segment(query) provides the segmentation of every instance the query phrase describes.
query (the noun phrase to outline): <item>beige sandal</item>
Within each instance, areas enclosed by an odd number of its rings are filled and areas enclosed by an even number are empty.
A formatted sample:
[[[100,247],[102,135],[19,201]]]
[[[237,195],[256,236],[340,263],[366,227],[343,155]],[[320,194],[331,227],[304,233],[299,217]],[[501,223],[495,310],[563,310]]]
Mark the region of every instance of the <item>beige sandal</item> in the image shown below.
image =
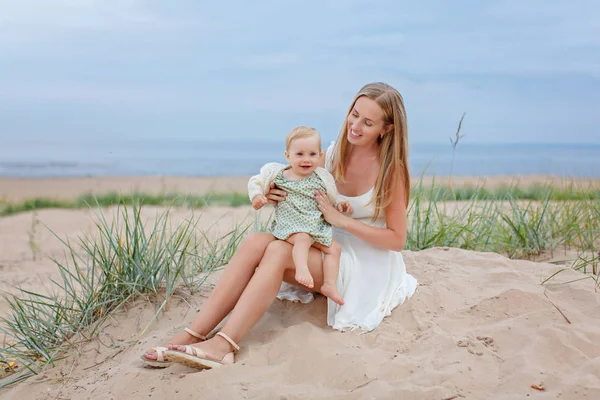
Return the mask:
[[[147,365],[154,368],[165,368],[171,365],[171,361],[165,360],[164,355],[169,349],[165,347],[157,347],[149,349],[155,351],[157,355],[157,360],[152,360],[145,357],[145,354],[140,356],[143,362]],[[196,332],[188,328],[185,328],[184,331],[194,337],[195,337],[201,341],[206,341],[207,337],[199,334]]]
[[[216,335],[223,337],[234,349],[232,352],[228,353],[219,361],[208,359],[206,354],[203,350],[193,346],[187,345],[185,347],[185,352],[173,350],[168,350],[166,353],[170,361],[198,369],[208,369],[217,368],[221,366],[234,363],[234,353],[239,351],[239,347],[229,336],[222,332],[218,332]]]

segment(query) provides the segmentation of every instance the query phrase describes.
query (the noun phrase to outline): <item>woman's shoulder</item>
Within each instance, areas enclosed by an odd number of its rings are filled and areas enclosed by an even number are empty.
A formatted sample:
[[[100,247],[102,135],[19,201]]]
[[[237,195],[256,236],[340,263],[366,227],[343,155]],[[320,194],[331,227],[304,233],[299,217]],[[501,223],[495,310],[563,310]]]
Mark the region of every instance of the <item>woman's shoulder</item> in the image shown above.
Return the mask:
[[[330,141],[330,142],[325,151],[326,153],[327,154],[331,152],[332,152],[335,147],[336,141]]]
[[[325,168],[328,172],[332,170],[333,156],[335,149],[335,141],[331,141],[329,145],[325,151]]]

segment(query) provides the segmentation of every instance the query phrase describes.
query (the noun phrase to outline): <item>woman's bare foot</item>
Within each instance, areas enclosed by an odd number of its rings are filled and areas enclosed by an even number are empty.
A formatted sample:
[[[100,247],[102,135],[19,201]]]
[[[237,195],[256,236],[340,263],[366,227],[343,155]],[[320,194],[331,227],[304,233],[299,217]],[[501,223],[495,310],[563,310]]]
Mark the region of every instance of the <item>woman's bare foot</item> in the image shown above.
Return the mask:
[[[188,345],[197,343],[201,340],[184,331],[177,335],[172,338],[169,343],[166,347],[170,349],[174,345]],[[153,361],[157,360],[158,356],[156,352],[152,350],[148,350],[143,356],[147,359]],[[166,358],[165,361],[169,361]]]
[[[329,298],[336,303],[340,305],[344,305],[344,302],[342,297],[338,291],[336,287],[336,285],[326,282],[321,286],[320,292],[324,295]]]
[[[295,277],[296,281],[305,286],[309,288],[313,288],[314,284],[314,281],[312,275],[311,275],[307,266],[300,267],[296,266],[296,272]]]
[[[205,353],[206,358],[215,361],[221,361],[226,355],[232,351],[231,345],[224,339],[219,336],[214,337],[201,343],[194,344],[193,347],[200,349]],[[168,350],[174,350],[182,352],[185,352],[186,350],[185,346],[181,345],[168,345]]]

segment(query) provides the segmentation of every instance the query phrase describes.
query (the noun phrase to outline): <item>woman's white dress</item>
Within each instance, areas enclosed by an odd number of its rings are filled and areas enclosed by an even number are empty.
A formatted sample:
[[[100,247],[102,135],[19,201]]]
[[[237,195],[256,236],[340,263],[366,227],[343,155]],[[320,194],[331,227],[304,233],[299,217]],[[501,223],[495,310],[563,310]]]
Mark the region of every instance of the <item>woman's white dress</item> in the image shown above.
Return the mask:
[[[376,247],[354,236],[345,230],[333,227],[333,238],[341,244],[342,251],[337,282],[338,288],[345,302],[344,306],[340,306],[328,299],[328,313],[327,322],[329,326],[342,331],[359,329],[365,333],[376,328],[385,316],[389,316],[394,308],[413,295],[417,287],[417,280],[407,272],[401,253]],[[375,209],[374,204],[367,205],[371,198],[373,188],[365,194],[355,197],[340,196],[340,200],[349,202],[354,210],[352,217],[366,224],[378,227],[385,227],[385,217],[382,212],[376,221],[372,221]],[[281,299],[307,303],[314,299],[314,294],[301,288],[284,282],[281,287],[277,297]],[[326,151],[326,167],[330,172],[334,148],[333,142]]]

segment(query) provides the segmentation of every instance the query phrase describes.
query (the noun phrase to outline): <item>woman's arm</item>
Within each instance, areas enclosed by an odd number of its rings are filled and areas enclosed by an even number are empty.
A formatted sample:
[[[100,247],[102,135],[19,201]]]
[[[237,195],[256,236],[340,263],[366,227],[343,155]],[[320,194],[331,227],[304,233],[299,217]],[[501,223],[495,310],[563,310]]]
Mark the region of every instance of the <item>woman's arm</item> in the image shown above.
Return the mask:
[[[394,251],[399,251],[404,248],[406,241],[406,209],[404,193],[404,184],[399,184],[393,189],[392,196],[392,202],[385,208],[386,224],[386,228],[380,228],[371,226],[347,216],[347,222],[342,227],[355,236],[375,246]]]
[[[374,246],[395,251],[399,251],[404,248],[406,241],[406,211],[404,182],[398,181],[392,191],[392,202],[385,208],[386,222],[386,228],[380,228],[368,225],[341,213],[328,204],[327,197],[323,194],[317,194],[317,200],[319,204],[319,208],[328,222],[335,226],[346,230],[355,236]]]
[[[270,182],[269,190],[266,195],[269,204],[277,205],[280,201],[285,201],[287,193],[286,191],[279,189],[275,188],[275,186],[274,182]]]

